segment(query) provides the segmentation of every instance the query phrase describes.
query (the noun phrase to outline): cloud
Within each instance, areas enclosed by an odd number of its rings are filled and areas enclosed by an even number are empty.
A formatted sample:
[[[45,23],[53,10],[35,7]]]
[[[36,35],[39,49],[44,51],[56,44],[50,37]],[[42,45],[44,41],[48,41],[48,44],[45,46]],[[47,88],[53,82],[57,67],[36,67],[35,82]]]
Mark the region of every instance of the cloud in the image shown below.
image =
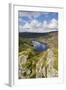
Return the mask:
[[[25,20],[21,20],[23,19],[21,18],[18,19],[18,23],[19,25],[23,25],[27,22]]]
[[[48,24],[49,23],[45,20],[43,23],[43,28],[47,28]]]
[[[42,15],[48,16],[49,12],[41,12],[35,11],[37,12],[33,11],[35,12],[31,11],[19,11],[18,15],[19,14],[18,16],[21,17],[26,16],[31,20],[38,17]]]
[[[31,23],[26,22],[26,24],[24,26],[20,25],[19,26],[19,32],[36,32],[38,27],[39,28],[42,26],[41,23],[36,20],[32,20]]]
[[[48,24],[48,21],[46,20],[45,19],[43,23],[40,23],[38,20],[34,19],[29,23],[27,21],[26,24],[22,26],[23,25],[19,25],[19,32],[45,32],[54,31],[58,29],[58,21],[54,18],[50,20]]]
[[[58,26],[58,21],[57,20],[53,18],[48,25],[48,28],[56,28],[57,30]]]
[[[41,12],[35,11],[37,12],[33,11],[35,12],[31,11],[19,11],[18,15],[19,13],[18,17],[19,15],[19,20],[18,18],[19,22],[19,32],[47,32],[51,31],[58,30],[58,22],[56,18],[57,15],[55,15],[56,13],[45,12]],[[54,15],[53,16],[53,14],[54,14]]]
[[[35,20],[32,20],[29,24],[28,22],[22,27],[25,28],[31,28],[29,29],[34,28],[39,28],[41,25],[41,23],[34,19]]]
[[[31,26],[31,28],[38,28],[42,25],[41,24],[38,20],[33,19],[35,20],[32,20],[30,24]]]
[[[40,14],[40,12],[36,12],[28,11],[19,11],[19,17],[27,16],[30,20],[31,20],[39,16]]]

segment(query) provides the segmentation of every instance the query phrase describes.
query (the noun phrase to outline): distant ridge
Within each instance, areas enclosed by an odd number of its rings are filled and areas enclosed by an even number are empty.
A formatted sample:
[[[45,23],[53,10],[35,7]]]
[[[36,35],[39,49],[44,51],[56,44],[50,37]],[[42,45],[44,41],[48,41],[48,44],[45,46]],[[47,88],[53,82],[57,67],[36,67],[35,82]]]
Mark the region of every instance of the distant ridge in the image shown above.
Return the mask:
[[[19,32],[19,37],[31,38],[35,38],[41,36],[46,36],[50,34],[51,33],[57,33],[59,31],[53,31],[51,32],[40,33],[32,32]]]

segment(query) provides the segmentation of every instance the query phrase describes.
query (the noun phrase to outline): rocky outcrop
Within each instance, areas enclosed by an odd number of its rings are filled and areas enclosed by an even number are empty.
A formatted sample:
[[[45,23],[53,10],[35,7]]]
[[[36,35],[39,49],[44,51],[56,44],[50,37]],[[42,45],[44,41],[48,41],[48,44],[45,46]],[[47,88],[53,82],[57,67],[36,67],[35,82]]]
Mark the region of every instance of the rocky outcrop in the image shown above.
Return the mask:
[[[58,76],[58,72],[55,68],[54,70],[54,54],[52,49],[48,49],[47,53],[44,53],[42,57],[41,56],[40,61],[39,59],[36,65],[36,78],[45,77],[45,78],[50,77],[57,77]]]
[[[35,60],[34,59],[31,61],[31,66],[29,66],[30,65],[30,60],[28,59],[28,55],[27,54],[26,55],[23,55],[23,54],[21,56],[19,56],[19,78],[32,78],[32,77],[35,77],[35,78],[42,78],[43,77],[43,78],[56,77],[58,76],[58,71],[54,68],[54,53],[52,48],[47,50],[46,52],[43,52],[39,54],[39,57],[37,59],[38,59],[35,63]],[[28,66],[29,66],[29,67]]]

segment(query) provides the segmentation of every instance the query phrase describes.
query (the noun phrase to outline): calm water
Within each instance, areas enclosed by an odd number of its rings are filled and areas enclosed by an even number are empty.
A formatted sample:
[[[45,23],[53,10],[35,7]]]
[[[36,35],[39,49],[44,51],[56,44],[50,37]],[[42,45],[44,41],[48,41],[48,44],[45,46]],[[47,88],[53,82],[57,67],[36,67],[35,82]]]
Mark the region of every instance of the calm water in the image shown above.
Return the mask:
[[[47,44],[41,43],[42,42],[32,41],[33,45],[36,50],[40,52],[45,51],[49,48],[48,47]]]

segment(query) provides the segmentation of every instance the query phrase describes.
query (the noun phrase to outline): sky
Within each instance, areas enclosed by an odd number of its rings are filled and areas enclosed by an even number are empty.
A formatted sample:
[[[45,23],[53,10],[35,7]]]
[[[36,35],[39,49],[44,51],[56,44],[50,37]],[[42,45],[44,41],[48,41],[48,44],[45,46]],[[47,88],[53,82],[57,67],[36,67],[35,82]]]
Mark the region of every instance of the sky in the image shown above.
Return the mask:
[[[18,11],[18,26],[19,32],[47,32],[54,31],[58,31],[58,13],[56,12],[44,12],[30,11]]]

